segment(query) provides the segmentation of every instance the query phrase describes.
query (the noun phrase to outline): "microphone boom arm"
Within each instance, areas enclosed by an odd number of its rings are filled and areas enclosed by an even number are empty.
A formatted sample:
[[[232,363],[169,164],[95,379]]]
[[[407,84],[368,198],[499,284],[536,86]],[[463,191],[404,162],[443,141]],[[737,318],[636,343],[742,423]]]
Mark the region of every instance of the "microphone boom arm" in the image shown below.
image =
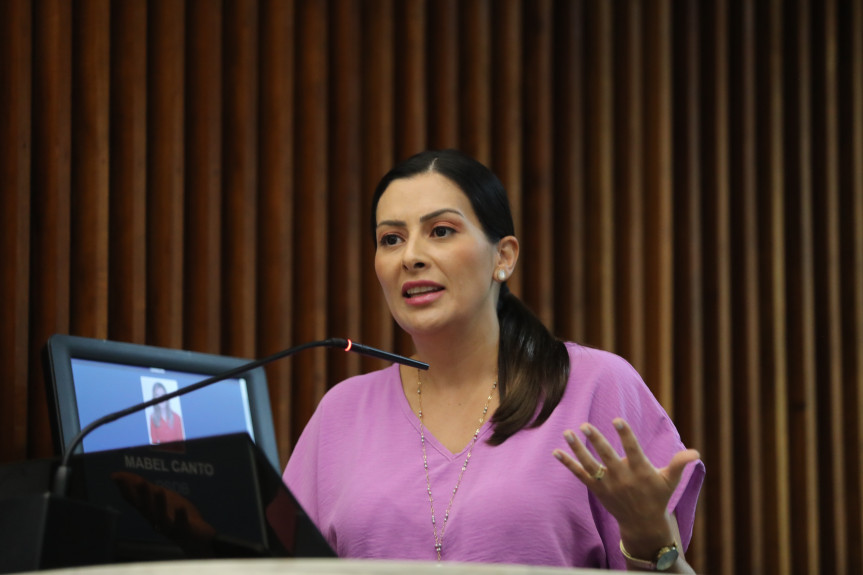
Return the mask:
[[[67,478],[70,472],[69,465],[73,453],[77,447],[90,432],[103,425],[171,399],[191,392],[217,382],[225,380],[310,348],[321,347],[341,348],[345,350],[426,370],[430,368],[428,364],[409,358],[353,342],[349,339],[341,338],[331,338],[302,344],[283,350],[271,355],[236,367],[159,397],[108,414],[93,421],[83,428],[70,442],[57,469],[52,493],[58,496],[65,496]]]

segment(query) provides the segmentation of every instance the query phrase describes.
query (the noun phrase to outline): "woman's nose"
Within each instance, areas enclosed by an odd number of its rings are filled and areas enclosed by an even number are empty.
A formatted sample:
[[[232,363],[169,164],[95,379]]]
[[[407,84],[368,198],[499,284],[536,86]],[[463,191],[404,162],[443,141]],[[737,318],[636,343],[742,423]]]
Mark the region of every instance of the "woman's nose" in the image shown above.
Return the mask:
[[[409,239],[406,243],[403,253],[403,266],[405,270],[425,268],[426,263],[424,253],[420,242],[414,239]]]

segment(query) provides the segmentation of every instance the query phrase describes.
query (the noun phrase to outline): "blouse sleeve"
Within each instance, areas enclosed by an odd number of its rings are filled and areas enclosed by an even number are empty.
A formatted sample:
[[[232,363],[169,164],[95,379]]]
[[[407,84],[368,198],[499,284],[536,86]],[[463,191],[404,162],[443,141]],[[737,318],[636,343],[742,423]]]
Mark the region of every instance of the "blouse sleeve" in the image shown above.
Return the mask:
[[[621,417],[629,424],[649,460],[655,467],[665,467],[676,452],[686,449],[673,422],[634,368],[622,358],[612,355],[613,359],[597,380],[590,412],[590,420],[610,442],[621,455],[624,450],[612,422],[615,417]],[[676,515],[684,550],[688,547],[692,534],[697,501],[705,473],[704,463],[699,460],[686,466],[680,482],[669,501],[668,510]],[[609,555],[611,567],[625,569],[625,562],[617,549],[619,542],[619,529],[616,521],[599,503],[594,501],[593,510]]]

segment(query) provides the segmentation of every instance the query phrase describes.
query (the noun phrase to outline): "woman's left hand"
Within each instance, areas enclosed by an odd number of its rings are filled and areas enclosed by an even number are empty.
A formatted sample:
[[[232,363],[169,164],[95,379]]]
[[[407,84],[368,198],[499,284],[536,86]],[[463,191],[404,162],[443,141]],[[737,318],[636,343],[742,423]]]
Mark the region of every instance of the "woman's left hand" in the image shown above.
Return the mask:
[[[628,424],[622,418],[616,418],[613,423],[619,435],[624,451],[624,457],[620,456],[595,426],[586,423],[580,428],[599,456],[599,462],[572,430],[564,434],[573,454],[557,448],[554,454],[597,498],[619,524],[622,539],[633,554],[637,547],[651,548],[653,541],[660,541],[662,545],[669,543],[668,503],[681,478],[686,465],[700,458],[699,453],[691,449],[683,450],[675,454],[667,466],[657,470],[645,455],[637,439]]]

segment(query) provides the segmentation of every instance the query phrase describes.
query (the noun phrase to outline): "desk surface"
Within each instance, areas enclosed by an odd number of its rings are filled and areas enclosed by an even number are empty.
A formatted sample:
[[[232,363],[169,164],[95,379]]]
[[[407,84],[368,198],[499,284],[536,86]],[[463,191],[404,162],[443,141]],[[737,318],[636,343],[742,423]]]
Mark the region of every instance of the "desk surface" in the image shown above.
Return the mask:
[[[455,563],[444,562],[440,564],[432,562],[320,559],[224,559],[220,560],[192,560],[119,564],[49,570],[40,573],[55,575],[163,575],[171,573],[210,575],[223,575],[240,573],[259,574],[366,575],[378,574],[391,575],[408,573],[412,575],[559,575],[563,574],[590,575],[609,574],[609,570],[583,569],[570,569],[514,565]]]

